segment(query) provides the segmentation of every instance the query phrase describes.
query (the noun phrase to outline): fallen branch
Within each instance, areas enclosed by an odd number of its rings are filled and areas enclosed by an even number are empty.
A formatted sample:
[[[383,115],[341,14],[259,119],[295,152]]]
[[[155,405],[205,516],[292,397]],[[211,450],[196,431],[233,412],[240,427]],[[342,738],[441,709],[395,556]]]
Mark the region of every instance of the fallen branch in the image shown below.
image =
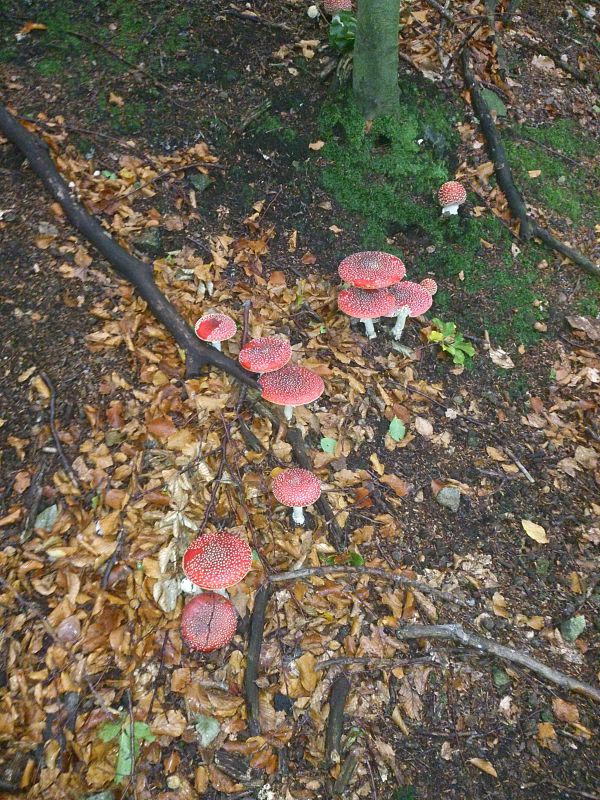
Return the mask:
[[[561,59],[560,55],[550,48],[542,44],[538,43],[518,34],[513,33],[511,39],[521,46],[537,54],[541,54],[550,58],[554,63],[558,67],[582,84],[588,84],[591,78],[589,74],[576,68]]]
[[[246,668],[244,678],[244,685],[248,715],[248,726],[251,736],[260,735],[260,714],[259,691],[257,683],[264,629],[266,609],[271,592],[271,587],[266,583],[258,589],[255,596],[253,609],[250,624],[250,629],[246,659]]]
[[[341,565],[307,567],[288,572],[272,573],[267,579],[272,583],[293,581],[315,576],[324,577],[333,574],[342,574],[359,577],[366,575],[411,589],[415,589],[424,594],[428,594],[441,600],[465,608],[472,608],[475,604],[474,599],[463,600],[448,593],[402,575],[395,574],[384,569],[367,567],[356,567]]]
[[[446,625],[410,625],[398,629],[396,634],[400,640],[419,639],[443,639],[457,642],[477,650],[482,653],[486,653],[526,668],[544,678],[548,681],[564,689],[575,692],[600,703],[600,689],[558,671],[546,665],[525,653],[509,648],[491,639],[467,632],[460,624],[448,624]]]
[[[528,216],[523,198],[514,181],[504,148],[489,108],[482,94],[474,74],[470,66],[470,53],[466,48],[461,55],[461,63],[465,85],[470,92],[472,107],[479,121],[489,155],[493,163],[499,187],[505,195],[512,214],[519,221],[521,237],[526,240],[533,236],[538,238],[551,248],[559,252],[592,275],[600,278],[600,267],[582,254],[557,239]]]
[[[430,658],[376,658],[367,656],[359,657],[346,656],[327,660],[317,663],[314,668],[317,671],[328,669],[335,666],[362,666],[371,669],[391,669],[418,664],[435,664],[436,662]]]
[[[343,673],[337,677],[332,686],[329,702],[330,706],[325,739],[325,769],[329,770],[334,763],[339,763],[340,757],[341,739],[343,731],[345,705],[350,688],[350,683],[347,677]]]
[[[54,199],[60,204],[70,222],[106,259],[118,275],[132,284],[141,298],[146,301],[154,316],[164,325],[187,355],[188,374],[195,374],[203,364],[212,364],[254,389],[259,390],[256,380],[235,361],[199,339],[173,306],[155,284],[151,266],[129,254],[110,235],[77,201],[71,193],[67,184],[58,171],[43,143],[15,119],[4,107],[0,104],[0,130],[22,153],[29,161],[30,165]]]

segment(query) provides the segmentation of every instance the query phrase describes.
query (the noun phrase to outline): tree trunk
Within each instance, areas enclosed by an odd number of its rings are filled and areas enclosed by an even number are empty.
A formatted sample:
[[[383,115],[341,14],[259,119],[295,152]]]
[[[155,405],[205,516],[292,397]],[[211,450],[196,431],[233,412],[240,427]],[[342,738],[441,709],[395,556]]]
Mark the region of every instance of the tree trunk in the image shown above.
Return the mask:
[[[397,115],[399,106],[398,68],[399,62],[398,52],[400,0],[358,0],[357,28],[353,64],[353,88],[356,101],[365,118],[370,119],[388,115]]]

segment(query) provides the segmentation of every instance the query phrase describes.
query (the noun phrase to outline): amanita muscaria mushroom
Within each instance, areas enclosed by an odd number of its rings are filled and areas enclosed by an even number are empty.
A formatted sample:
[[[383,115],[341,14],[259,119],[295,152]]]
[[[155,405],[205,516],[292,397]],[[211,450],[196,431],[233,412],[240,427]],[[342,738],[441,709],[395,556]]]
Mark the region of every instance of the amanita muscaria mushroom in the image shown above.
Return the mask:
[[[260,376],[259,381],[264,399],[275,404],[284,406],[284,416],[288,421],[292,419],[294,406],[305,405],[314,401],[320,397],[324,390],[324,382],[318,374],[305,367],[299,365],[289,364],[280,369]]]
[[[352,0],[324,0],[324,11],[328,14],[333,15],[342,11],[352,11]]]
[[[338,273],[345,282],[357,287],[367,289],[380,289],[385,288],[400,281],[405,277],[406,271],[404,263],[397,257],[384,252],[374,251],[365,251],[352,254],[341,261],[338,267]]]
[[[463,185],[456,181],[450,181],[443,184],[438,191],[438,199],[442,208],[442,215],[457,215],[459,206],[465,202],[467,196],[466,191]]]
[[[237,626],[237,617],[234,607],[231,602],[220,594],[212,592],[206,592],[192,598],[184,607],[181,620],[182,637],[191,650],[207,653],[227,645],[235,634]]]
[[[220,590],[228,588],[241,581],[251,569],[252,561],[252,551],[248,544],[241,538],[227,531],[220,531],[203,535],[191,542],[183,556],[182,568],[185,575],[194,585],[203,589],[214,590]]]
[[[437,284],[435,280],[431,278],[424,278],[419,284],[432,296],[436,294],[438,288]]]
[[[217,350],[221,351],[221,342],[231,338],[236,334],[236,324],[234,320],[226,314],[215,312],[209,312],[201,317],[195,324],[195,333],[201,340],[210,342]]]
[[[321,485],[319,479],[308,470],[300,468],[288,468],[279,473],[272,482],[272,490],[274,495],[279,502],[293,508],[292,518],[297,525],[304,525],[305,521],[303,508],[316,502],[321,495]]]
[[[373,321],[382,316],[390,316],[396,307],[396,302],[388,289],[370,290],[354,287],[340,291],[338,298],[338,308],[351,317],[357,318],[364,324],[366,333],[369,339],[376,338]]]
[[[394,286],[390,287],[388,291],[392,294],[395,301],[394,313],[390,315],[396,317],[396,323],[392,331],[393,336],[396,340],[400,339],[408,316],[414,317],[419,316],[427,311],[432,305],[432,295],[422,285],[414,283],[410,281],[404,281]]]
[[[289,340],[276,336],[252,339],[241,350],[239,354],[239,362],[247,370],[261,374],[278,370],[288,363],[291,357],[291,348]]]

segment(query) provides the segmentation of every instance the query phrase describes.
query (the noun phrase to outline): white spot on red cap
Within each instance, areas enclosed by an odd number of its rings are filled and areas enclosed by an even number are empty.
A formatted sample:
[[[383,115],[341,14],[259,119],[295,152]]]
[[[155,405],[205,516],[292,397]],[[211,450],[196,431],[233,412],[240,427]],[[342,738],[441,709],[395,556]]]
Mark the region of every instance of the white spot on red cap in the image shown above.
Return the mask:
[[[220,342],[232,338],[236,332],[236,323],[232,318],[225,314],[215,312],[203,315],[195,324],[195,330],[196,334],[201,340],[213,342]]]
[[[197,586],[204,589],[222,589],[232,586],[242,580],[250,570],[252,562],[252,552],[248,544],[241,538],[227,531],[220,531],[203,535],[191,542],[184,554],[182,566],[185,576]]]
[[[378,251],[365,251],[353,254],[342,260],[338,268],[338,272],[342,280],[357,287],[371,289],[379,289],[387,287],[402,280],[406,274],[405,264],[397,257],[387,253]]]
[[[322,378],[316,373],[305,367],[299,365],[289,364],[278,370],[262,375],[259,379],[264,399],[275,404],[292,406],[308,404],[319,398],[325,389]]]
[[[291,347],[288,340],[278,336],[258,338],[250,341],[241,349],[239,356],[240,364],[246,369],[253,372],[262,373],[278,370],[287,364],[291,357]]]
[[[373,319],[391,314],[395,309],[395,301],[389,289],[369,290],[356,287],[351,287],[340,292],[338,296],[338,306],[340,310],[352,317],[363,319]]]
[[[237,615],[231,602],[221,595],[211,592],[205,592],[196,596],[186,604],[183,610],[181,622],[182,637],[190,649],[202,652],[210,652],[229,643],[235,634],[237,626]]]
[[[272,482],[272,491],[277,500],[284,505],[292,507],[304,507],[312,504],[318,500],[321,494],[321,484],[318,478],[308,470],[301,468],[288,468],[279,473]]]
[[[409,314],[412,317],[418,316],[426,312],[432,305],[432,296],[422,285],[409,281],[404,281],[388,289],[389,293],[393,295],[395,302],[394,311],[398,311],[401,307],[406,306],[410,309]]]

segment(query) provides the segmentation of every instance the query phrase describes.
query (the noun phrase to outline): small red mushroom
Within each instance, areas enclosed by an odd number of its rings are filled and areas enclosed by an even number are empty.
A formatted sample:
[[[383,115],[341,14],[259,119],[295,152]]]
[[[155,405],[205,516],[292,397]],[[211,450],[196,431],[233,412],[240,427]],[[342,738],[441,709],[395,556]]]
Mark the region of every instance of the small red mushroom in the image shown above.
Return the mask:
[[[466,191],[463,185],[456,181],[450,181],[443,184],[438,191],[438,199],[442,208],[442,215],[457,215],[459,206],[465,202],[467,196]]]
[[[287,339],[276,336],[259,338],[249,341],[241,350],[239,354],[240,364],[247,370],[261,374],[278,370],[288,363],[291,357],[291,346]]]
[[[236,324],[234,320],[226,314],[215,312],[209,312],[201,317],[195,324],[195,333],[201,340],[210,342],[217,350],[221,351],[221,342],[231,338],[236,334]]]
[[[435,295],[438,289],[437,283],[434,279],[430,278],[425,278],[419,283],[431,296]]]
[[[352,0],[324,0],[324,11],[328,14],[334,15],[342,11],[352,11]]]
[[[318,374],[305,367],[299,365],[289,364],[278,370],[264,374],[259,379],[263,398],[272,403],[284,406],[284,416],[289,422],[292,418],[294,406],[309,404],[320,397],[324,390],[324,382]]]
[[[396,302],[389,289],[369,290],[356,287],[351,287],[340,292],[338,296],[338,308],[351,317],[357,318],[364,324],[366,333],[369,339],[376,338],[373,320],[377,319],[382,316],[390,316],[395,309]]]
[[[304,525],[305,521],[303,508],[316,502],[321,495],[321,485],[319,479],[308,470],[300,468],[288,468],[279,473],[272,482],[272,490],[274,495],[279,502],[293,508],[293,521],[298,525]]]
[[[191,650],[207,653],[227,645],[235,634],[237,626],[237,616],[233,605],[228,599],[217,593],[206,592],[196,596],[187,603],[183,610],[181,622],[182,637]]]
[[[248,544],[241,538],[227,531],[220,531],[203,535],[191,542],[184,554],[182,568],[185,575],[193,584],[203,589],[216,590],[225,589],[241,581],[251,569],[252,561],[252,551]]]
[[[385,288],[402,280],[406,274],[405,264],[397,257],[384,252],[374,251],[366,251],[353,254],[343,259],[338,268],[339,276],[346,282],[354,286],[367,289],[378,289]]]
[[[396,317],[396,323],[392,331],[393,336],[396,340],[400,339],[408,316],[414,317],[419,316],[427,311],[431,306],[433,301],[432,296],[422,285],[414,283],[410,281],[404,281],[394,286],[389,288],[389,292],[394,296],[395,302],[394,314],[391,315]]]

